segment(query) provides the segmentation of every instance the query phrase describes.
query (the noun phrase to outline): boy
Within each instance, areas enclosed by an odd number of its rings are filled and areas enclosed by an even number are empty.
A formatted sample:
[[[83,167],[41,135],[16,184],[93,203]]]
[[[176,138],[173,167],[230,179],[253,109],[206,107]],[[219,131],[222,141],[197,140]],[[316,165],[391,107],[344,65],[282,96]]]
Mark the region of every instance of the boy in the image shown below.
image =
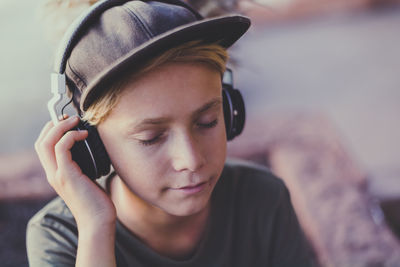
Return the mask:
[[[92,9],[94,15],[87,15],[68,43],[72,50],[62,55],[68,59],[65,65],[66,80],[74,102],[84,120],[96,128],[115,171],[95,184],[72,159],[71,150],[76,143],[88,137],[88,130],[71,130],[80,122],[78,117],[65,117],[59,122],[46,124],[36,142],[35,146],[49,182],[60,197],[51,202],[29,222],[27,236],[28,257],[31,266],[289,266],[310,266],[307,246],[290,202],[289,194],[283,182],[265,170],[243,163],[225,163],[227,134],[224,115],[221,81],[227,59],[226,49],[248,29],[249,21],[240,15],[204,20],[184,3],[172,1],[104,1]]]

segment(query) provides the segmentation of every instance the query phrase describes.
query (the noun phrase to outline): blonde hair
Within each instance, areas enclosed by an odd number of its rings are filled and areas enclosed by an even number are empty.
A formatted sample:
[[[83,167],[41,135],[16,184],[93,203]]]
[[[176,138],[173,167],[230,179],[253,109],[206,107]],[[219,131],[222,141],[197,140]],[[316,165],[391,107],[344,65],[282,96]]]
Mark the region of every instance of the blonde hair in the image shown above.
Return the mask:
[[[203,44],[199,41],[192,41],[168,50],[160,55],[150,60],[141,67],[139,71],[135,72],[124,77],[110,88],[105,94],[101,96],[92,103],[84,114],[82,119],[87,121],[92,125],[97,125],[105,119],[118,102],[122,89],[124,85],[141,75],[163,64],[170,62],[194,62],[206,64],[220,73],[221,77],[225,71],[228,55],[226,49],[217,44]]]

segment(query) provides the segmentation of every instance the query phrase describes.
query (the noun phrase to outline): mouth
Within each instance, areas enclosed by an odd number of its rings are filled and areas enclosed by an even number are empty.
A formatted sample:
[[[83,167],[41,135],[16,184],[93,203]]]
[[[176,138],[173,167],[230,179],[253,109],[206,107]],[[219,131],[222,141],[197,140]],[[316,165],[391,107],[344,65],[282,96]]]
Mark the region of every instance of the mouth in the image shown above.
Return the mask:
[[[191,185],[186,186],[177,188],[170,188],[171,190],[184,193],[185,194],[195,194],[200,192],[204,190],[206,187],[208,183],[208,181],[204,182],[198,183],[197,184]]]

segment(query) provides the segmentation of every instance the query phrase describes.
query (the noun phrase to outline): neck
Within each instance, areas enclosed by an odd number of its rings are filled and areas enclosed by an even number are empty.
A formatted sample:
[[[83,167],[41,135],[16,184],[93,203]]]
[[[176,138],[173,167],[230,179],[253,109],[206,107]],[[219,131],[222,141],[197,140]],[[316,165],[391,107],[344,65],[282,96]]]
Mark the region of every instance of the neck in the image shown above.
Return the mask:
[[[121,223],[140,239],[155,251],[162,255],[177,259],[182,259],[186,258],[194,252],[204,233],[207,223],[209,215],[209,205],[197,213],[189,216],[177,216],[167,213],[161,209],[151,205],[146,202],[133,193],[118,176],[115,176],[111,182],[110,187],[111,196],[117,211],[117,216]]]

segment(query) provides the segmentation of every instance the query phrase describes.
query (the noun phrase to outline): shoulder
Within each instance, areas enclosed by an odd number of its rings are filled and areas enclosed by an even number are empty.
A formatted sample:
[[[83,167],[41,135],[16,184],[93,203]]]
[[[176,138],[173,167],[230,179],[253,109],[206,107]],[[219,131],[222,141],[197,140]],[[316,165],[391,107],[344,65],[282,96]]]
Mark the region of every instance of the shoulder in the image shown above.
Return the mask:
[[[247,161],[227,161],[220,182],[219,189],[223,198],[223,208],[229,210],[224,213],[229,220],[227,224],[232,223],[232,235],[240,236],[241,243],[247,242],[249,247],[255,244],[260,248],[262,252],[254,257],[259,256],[262,262],[268,263],[272,266],[312,266],[309,251],[308,244],[304,236],[291,202],[290,194],[283,180],[272,173],[267,167],[248,162]],[[247,251],[252,256],[253,251]]]
[[[69,224],[70,225],[75,225],[75,221],[70,211],[62,199],[57,197],[51,201],[44,207],[40,210],[32,217],[28,223],[28,229],[33,226],[52,227],[58,227]]]
[[[221,183],[225,184],[225,186],[231,187],[234,191],[235,197],[241,196],[250,200],[259,201],[267,200],[269,201],[274,200],[278,201],[282,196],[282,194],[286,194],[287,189],[282,179],[281,179],[274,174],[265,166],[259,165],[255,163],[236,159],[229,159],[226,163],[221,178]]]
[[[232,177],[236,177],[242,179],[260,179],[267,182],[278,183],[282,181],[274,175],[268,167],[253,162],[240,159],[235,159],[229,158],[225,163],[224,169],[223,173],[231,176]]]
[[[229,210],[244,217],[249,216],[253,217],[255,216],[261,220],[273,220],[278,210],[290,203],[290,195],[283,181],[275,175],[266,167],[250,162],[239,160],[228,159],[215,190],[214,197],[217,203],[222,203],[224,209],[229,207]]]
[[[57,197],[49,203],[32,217],[28,223],[26,235],[26,242],[28,258],[30,266],[45,266],[57,263],[60,267],[64,264],[69,265],[74,263],[78,239],[78,232],[75,221],[70,211],[61,198]]]

